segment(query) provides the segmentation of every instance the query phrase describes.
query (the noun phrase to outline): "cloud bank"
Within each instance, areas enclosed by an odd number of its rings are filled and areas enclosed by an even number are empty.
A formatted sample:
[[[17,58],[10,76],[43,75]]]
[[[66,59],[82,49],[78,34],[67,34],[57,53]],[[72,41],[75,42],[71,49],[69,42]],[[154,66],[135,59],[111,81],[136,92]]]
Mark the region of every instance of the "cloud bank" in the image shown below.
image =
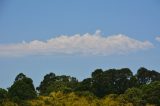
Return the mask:
[[[78,34],[72,35],[73,36],[62,35],[54,38],[48,39],[50,40],[44,41],[34,40],[30,42],[26,42],[24,41],[21,43],[14,44],[10,44],[4,45],[0,44],[0,56],[18,56],[37,55],[62,55],[60,54],[69,55],[76,55],[74,54],[83,55],[104,55],[121,54],[125,54],[131,52],[142,50],[149,49],[153,47],[153,45],[151,42],[147,41],[141,41],[134,39],[122,34],[114,35],[105,37],[101,35],[99,30],[95,32],[97,33],[92,34],[88,33],[82,35]]]

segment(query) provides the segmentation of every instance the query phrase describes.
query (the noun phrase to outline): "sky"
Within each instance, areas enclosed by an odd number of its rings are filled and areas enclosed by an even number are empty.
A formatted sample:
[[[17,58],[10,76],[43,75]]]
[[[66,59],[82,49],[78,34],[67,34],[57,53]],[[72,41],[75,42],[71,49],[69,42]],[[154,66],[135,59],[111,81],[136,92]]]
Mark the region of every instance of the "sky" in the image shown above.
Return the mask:
[[[80,81],[90,76],[93,71],[98,68],[105,70],[112,68],[122,68],[129,67],[134,73],[141,67],[160,72],[160,29],[160,0],[131,0],[133,1],[125,0],[82,0],[39,0],[0,0],[0,88],[8,88],[14,81],[17,74],[21,72],[33,79],[35,86],[38,86],[43,79],[44,75],[52,72],[58,75],[68,75],[76,77]]]

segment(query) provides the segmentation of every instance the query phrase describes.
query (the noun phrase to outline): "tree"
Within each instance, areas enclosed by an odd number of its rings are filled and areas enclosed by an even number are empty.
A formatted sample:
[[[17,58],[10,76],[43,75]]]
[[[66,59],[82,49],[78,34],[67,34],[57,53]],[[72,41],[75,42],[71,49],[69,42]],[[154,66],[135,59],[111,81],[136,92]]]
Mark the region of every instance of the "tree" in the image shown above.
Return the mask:
[[[76,91],[91,91],[92,87],[92,78],[87,78],[83,80],[84,81],[79,82],[78,87],[77,85]]]
[[[129,103],[133,103],[134,106],[143,106],[142,95],[142,90],[138,88],[131,88],[127,89],[123,95],[124,98],[123,99]]]
[[[0,104],[6,99],[8,98],[8,92],[4,89],[0,88]]]
[[[129,84],[129,88],[136,87],[140,86],[139,85],[138,80],[136,77],[137,76],[132,76],[130,79]]]
[[[152,82],[156,81],[160,81],[160,73],[153,70],[151,71],[150,72],[151,76],[151,80]]]
[[[19,73],[15,79],[14,83],[13,84],[9,89],[8,87],[8,91],[9,95],[12,99],[13,100],[17,101],[22,100],[27,100],[31,99],[36,98],[36,93],[33,83],[32,79],[27,77],[22,73],[20,73],[20,75]]]
[[[115,89],[114,93],[121,94],[125,92],[125,90],[129,88],[130,86],[130,80],[133,76],[133,74],[130,69],[126,68],[122,68],[122,69],[117,70],[115,74],[116,75],[115,78],[114,86],[115,84]]]
[[[51,92],[47,91],[48,87],[52,85],[56,80],[56,75],[54,73],[50,73],[46,75],[45,75],[43,80],[40,84],[40,86],[36,88],[39,92],[41,96],[42,95],[47,95]]]
[[[159,73],[155,71],[151,71],[143,67],[142,66],[139,70],[138,68],[137,75],[136,76],[140,85],[143,84],[148,84],[154,81],[160,81],[160,73]]]
[[[158,106],[160,105],[160,81],[156,81],[154,82],[153,82],[147,85],[143,85],[142,87],[143,95],[143,99],[147,102],[151,104],[156,104]]]
[[[93,72],[92,73],[92,80],[91,84],[92,82],[91,86],[91,90],[97,97],[101,97],[105,96],[106,92],[106,88],[105,85],[107,84],[104,84],[105,82],[103,75],[103,70],[101,69],[97,69]]]
[[[78,82],[78,80],[76,78],[64,75],[58,76],[57,77],[54,73],[50,73],[46,75],[45,74],[44,78],[39,87],[37,87],[38,92],[39,90],[40,95],[48,95],[52,92],[57,91],[62,91],[67,93],[68,92],[74,91],[76,89]]]
[[[108,94],[114,94],[112,93],[120,94],[124,93],[126,89],[127,89],[131,86],[130,84],[130,80],[133,76],[133,74],[130,69],[126,68],[121,68],[123,69],[111,69],[104,71],[102,69],[98,69],[93,72],[92,74],[92,78],[91,87],[92,91],[96,96],[101,97],[102,97]]]
[[[104,75],[102,76],[105,78],[103,78],[105,82],[104,83],[107,90],[107,94],[116,93],[116,94],[120,94],[124,93],[124,91],[130,87],[130,80],[133,76],[133,75],[130,69],[126,68],[121,68],[123,69],[111,69],[104,71]]]
[[[27,77],[25,76],[27,75],[25,75],[22,73],[21,73],[17,75],[15,79],[15,83],[17,81],[22,80]]]
[[[77,85],[78,85],[78,80],[75,77],[67,76],[66,75],[57,76],[56,81],[55,83],[61,83],[62,84],[62,87],[63,87],[60,91],[63,91],[67,89],[69,89],[73,91],[77,88]],[[63,89],[63,88],[65,88]]]

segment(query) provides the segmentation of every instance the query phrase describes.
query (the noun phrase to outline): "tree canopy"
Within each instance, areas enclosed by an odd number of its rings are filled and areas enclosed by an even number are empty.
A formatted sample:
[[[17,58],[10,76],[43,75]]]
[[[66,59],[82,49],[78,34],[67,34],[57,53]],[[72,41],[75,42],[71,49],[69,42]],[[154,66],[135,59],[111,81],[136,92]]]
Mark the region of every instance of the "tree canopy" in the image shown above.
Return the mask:
[[[37,95],[34,87],[32,79],[27,77],[22,73],[21,73],[17,75],[13,84],[13,86],[12,84],[10,88],[8,88],[9,97],[10,96],[13,100],[25,100],[32,99],[36,98],[36,94]]]
[[[137,70],[137,72],[134,76],[132,72],[129,68],[115,69],[110,69],[106,70],[98,69],[94,70],[91,74],[91,77],[86,78],[81,81],[79,81],[74,77],[69,76],[65,75],[57,75],[53,73],[46,74],[40,84],[36,89],[33,84],[33,80],[25,75],[26,74],[21,73],[16,76],[14,81],[12,85],[7,90],[0,87],[0,106],[53,106],[51,105],[57,106],[61,105],[66,106],[80,106],[84,105],[89,106],[121,106],[119,105],[126,106],[160,106],[160,73],[156,71],[147,69],[142,67]]]

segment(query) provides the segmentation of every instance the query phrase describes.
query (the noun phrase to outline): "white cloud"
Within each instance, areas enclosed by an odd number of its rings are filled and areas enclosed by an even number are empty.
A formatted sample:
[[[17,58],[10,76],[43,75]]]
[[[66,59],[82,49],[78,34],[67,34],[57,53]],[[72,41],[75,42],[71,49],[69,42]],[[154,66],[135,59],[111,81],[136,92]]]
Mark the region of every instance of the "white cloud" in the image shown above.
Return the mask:
[[[17,56],[36,55],[48,55],[65,54],[69,54],[92,55],[106,55],[119,54],[123,54],[135,51],[148,49],[153,47],[153,44],[148,41],[140,41],[121,34],[109,36],[105,37],[101,35],[99,30],[94,34],[87,33],[82,35],[78,34],[76,34],[72,36],[62,35],[58,37],[52,38],[46,41],[42,41],[36,40],[29,42],[22,41],[22,43],[12,44],[4,45],[0,44],[0,56]]]
[[[155,39],[160,42],[160,36],[157,36]]]

